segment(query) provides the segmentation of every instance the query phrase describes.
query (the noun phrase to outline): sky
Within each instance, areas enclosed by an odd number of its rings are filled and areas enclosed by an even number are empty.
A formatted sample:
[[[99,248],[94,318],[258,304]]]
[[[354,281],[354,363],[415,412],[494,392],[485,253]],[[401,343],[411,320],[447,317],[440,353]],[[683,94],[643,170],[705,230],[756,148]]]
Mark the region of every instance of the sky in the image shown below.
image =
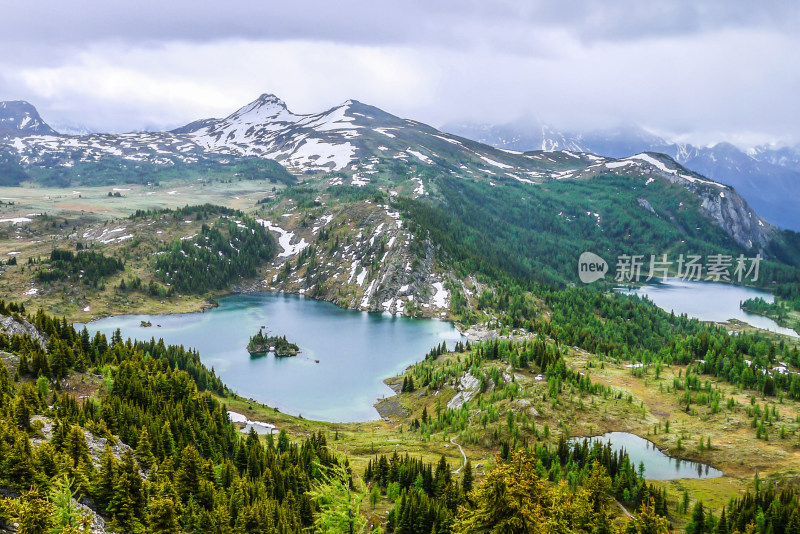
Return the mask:
[[[275,93],[296,113],[316,113],[353,98],[395,114],[438,126],[450,122],[471,121],[498,124],[533,116],[559,128],[585,130],[634,123],[667,137],[702,144],[725,140],[744,146],[800,141],[800,3],[795,1],[691,0],[431,1],[250,1],[203,2],[180,0],[39,1],[6,3],[0,23],[0,100],[27,100],[36,106],[45,121],[57,128],[86,128],[93,131],[116,132],[172,128],[201,118],[226,116],[264,93]]]

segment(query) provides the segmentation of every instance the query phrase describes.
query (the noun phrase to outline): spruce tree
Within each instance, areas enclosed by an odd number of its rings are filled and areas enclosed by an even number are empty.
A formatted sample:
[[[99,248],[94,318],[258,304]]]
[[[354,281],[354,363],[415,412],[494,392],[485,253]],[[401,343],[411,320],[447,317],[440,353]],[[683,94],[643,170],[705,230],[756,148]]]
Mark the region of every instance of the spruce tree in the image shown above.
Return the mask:
[[[180,531],[176,511],[176,506],[173,500],[165,497],[161,497],[151,501],[148,507],[147,524],[149,534],[173,534]]]
[[[715,534],[729,534],[728,521],[726,515],[725,507],[723,509],[719,520],[717,523],[715,530]],[[800,534],[800,532],[797,533]]]
[[[152,452],[152,449],[149,438],[149,434],[146,427],[143,427],[139,437],[136,449],[136,457],[140,464],[145,470],[149,470],[155,462],[156,460]]]
[[[84,433],[78,425],[71,427],[67,435],[65,444],[65,450],[73,460],[73,465],[77,466],[80,462],[89,463],[89,450]]]
[[[185,502],[191,496],[195,496],[199,493],[202,464],[202,460],[196,448],[189,444],[182,452],[180,466],[176,474],[176,489],[181,497]]]
[[[473,486],[474,478],[472,470],[471,462],[468,458],[463,469],[464,473],[462,479],[462,488],[465,495],[472,491]]]
[[[101,457],[100,473],[95,485],[94,497],[98,504],[101,511],[107,511],[109,505],[114,495],[114,490],[118,476],[118,464],[116,459],[113,454],[110,444],[107,443],[104,451]]]
[[[279,452],[286,452],[289,448],[289,441],[288,436],[285,430],[281,429],[279,433],[278,440],[277,448]]]
[[[169,421],[165,421],[162,429],[161,436],[162,452],[165,457],[174,456],[176,447]]]
[[[14,403],[14,419],[19,429],[27,432],[31,429],[30,416],[30,409],[27,402],[23,396],[19,396]]]
[[[686,526],[686,534],[702,534],[706,531],[705,527],[706,519],[706,515],[702,501],[698,501],[695,505],[692,512],[692,516],[689,522]]]

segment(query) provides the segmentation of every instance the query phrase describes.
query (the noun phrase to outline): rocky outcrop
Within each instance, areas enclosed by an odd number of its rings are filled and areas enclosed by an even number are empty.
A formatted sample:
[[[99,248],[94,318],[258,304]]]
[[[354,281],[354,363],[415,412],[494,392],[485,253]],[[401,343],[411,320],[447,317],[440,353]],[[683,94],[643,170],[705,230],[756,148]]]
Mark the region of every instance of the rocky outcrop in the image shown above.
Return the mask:
[[[447,409],[458,409],[462,407],[464,403],[471,401],[480,391],[480,380],[467,371],[460,380],[458,387],[459,391],[447,404]]]
[[[280,217],[280,224],[271,222],[279,219],[273,216],[263,224],[278,235],[281,251],[268,273],[264,285],[267,289],[293,292],[333,302],[341,307],[394,314],[443,318],[448,316],[451,298],[447,276],[434,270],[436,250],[431,242],[415,243],[416,237],[407,230],[398,212],[388,205],[367,201],[350,203],[347,210],[318,214],[312,224],[288,207]]]
[[[39,342],[44,350],[48,339],[32,324],[25,318],[17,314],[13,314],[6,316],[0,316],[0,332],[8,336],[18,335],[23,336],[27,335]]]
[[[109,439],[96,436],[91,432],[82,428],[88,449],[90,458],[95,467],[99,468],[101,464],[101,458]],[[30,419],[34,422],[42,422],[41,432],[44,438],[32,438],[31,442],[33,446],[37,446],[48,441],[52,438],[53,426],[53,421],[48,417],[39,415],[35,415]],[[132,451],[131,447],[121,441],[118,437],[114,436],[114,438],[111,442],[111,451],[117,460],[121,460],[124,455],[127,451]]]
[[[775,227],[757,215],[750,205],[731,187],[709,179],[683,167],[666,155],[654,153],[644,153],[621,160],[633,163],[639,170],[648,169],[650,174],[656,174],[674,183],[680,184],[699,198],[703,214],[739,244],[748,249],[761,250],[769,244],[775,231]],[[639,204],[651,211],[653,206],[645,205],[639,198]]]
[[[770,242],[775,229],[772,225],[757,215],[744,199],[731,189],[727,191],[713,192],[705,191],[698,194],[702,200],[702,208],[705,214],[709,217],[739,244],[749,249],[761,249],[767,246]]]

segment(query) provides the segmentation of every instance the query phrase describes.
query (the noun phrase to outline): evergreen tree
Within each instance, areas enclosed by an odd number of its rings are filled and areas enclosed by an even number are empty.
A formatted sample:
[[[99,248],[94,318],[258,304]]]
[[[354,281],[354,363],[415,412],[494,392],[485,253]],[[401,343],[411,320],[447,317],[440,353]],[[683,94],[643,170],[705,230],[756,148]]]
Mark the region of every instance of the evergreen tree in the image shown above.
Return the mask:
[[[173,534],[180,531],[177,517],[175,501],[165,497],[160,497],[151,501],[148,507],[147,522],[147,530],[148,534]]]
[[[155,462],[156,460],[153,454],[148,432],[146,427],[143,427],[138,439],[138,443],[136,449],[136,457],[140,464],[145,470],[149,470]]]
[[[99,506],[101,511],[106,511],[114,496],[114,491],[118,476],[118,464],[116,459],[113,454],[110,444],[107,443],[101,458],[100,473],[95,485],[94,496]]]
[[[643,504],[631,520],[627,524],[625,530],[625,534],[670,534],[669,522],[666,518],[656,514],[655,509],[654,501],[651,499],[649,504]]]
[[[202,461],[196,448],[190,445],[182,450],[179,469],[176,474],[176,486],[179,494],[184,502],[191,496],[195,496],[199,495],[202,465]]]
[[[474,479],[472,471],[471,461],[468,459],[465,464],[463,472],[464,471],[462,479],[462,487],[464,494],[468,494],[472,491]]]
[[[715,529],[715,534],[729,534],[730,532],[727,518],[725,508],[723,508],[718,522]],[[800,532],[797,533],[800,534]]]
[[[12,520],[18,524],[17,530],[18,534],[50,534],[51,530],[55,525],[53,519],[55,508],[51,502],[39,493],[39,489],[33,488],[28,491],[22,493],[18,499],[11,500],[2,503]]]
[[[702,534],[706,532],[706,516],[702,501],[698,501],[693,508],[691,519],[686,526],[686,534]]]
[[[277,446],[277,450],[282,453],[282,452],[286,452],[289,448],[289,440],[288,435],[284,429],[281,429],[278,436]]]
[[[19,396],[14,403],[14,418],[17,425],[20,430],[27,431],[31,430],[30,415],[30,409],[26,400],[23,396]]]
[[[162,428],[161,437],[162,452],[164,457],[174,456],[176,447],[169,421],[165,421]]]

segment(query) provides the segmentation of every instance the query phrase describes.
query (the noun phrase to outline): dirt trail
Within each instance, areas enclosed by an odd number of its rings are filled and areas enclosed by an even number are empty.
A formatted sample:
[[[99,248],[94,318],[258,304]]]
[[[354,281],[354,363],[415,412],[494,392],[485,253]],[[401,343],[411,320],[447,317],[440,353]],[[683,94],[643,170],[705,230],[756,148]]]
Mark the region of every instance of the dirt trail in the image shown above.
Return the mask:
[[[461,466],[453,472],[457,474],[461,471],[466,464],[467,460],[466,454],[465,454],[463,449],[462,446],[454,441],[454,437],[450,439],[450,443],[457,446],[459,449],[463,458],[463,462]]]

